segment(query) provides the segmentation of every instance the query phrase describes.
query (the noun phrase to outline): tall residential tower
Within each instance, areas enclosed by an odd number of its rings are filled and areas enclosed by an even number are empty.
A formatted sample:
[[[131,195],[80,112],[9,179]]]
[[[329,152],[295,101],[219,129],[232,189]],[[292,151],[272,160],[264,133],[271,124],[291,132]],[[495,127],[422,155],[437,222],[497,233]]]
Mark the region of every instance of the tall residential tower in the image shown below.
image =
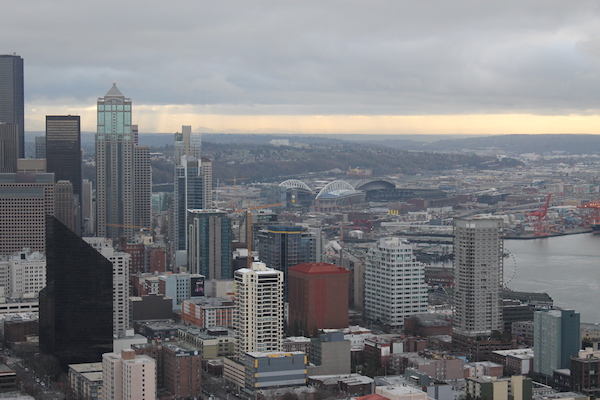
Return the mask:
[[[455,284],[454,297],[455,310],[453,332],[457,335],[471,338],[489,335],[494,331],[503,331],[502,311],[502,300],[501,293],[503,278],[503,241],[501,235],[502,219],[454,219],[454,280]]]
[[[283,272],[268,268],[264,263],[254,262],[250,269],[244,268],[235,271],[235,299],[236,311],[234,319],[234,325],[237,337],[236,346],[236,357],[241,361],[244,354],[250,352],[272,352],[281,350],[281,343],[283,336]]]

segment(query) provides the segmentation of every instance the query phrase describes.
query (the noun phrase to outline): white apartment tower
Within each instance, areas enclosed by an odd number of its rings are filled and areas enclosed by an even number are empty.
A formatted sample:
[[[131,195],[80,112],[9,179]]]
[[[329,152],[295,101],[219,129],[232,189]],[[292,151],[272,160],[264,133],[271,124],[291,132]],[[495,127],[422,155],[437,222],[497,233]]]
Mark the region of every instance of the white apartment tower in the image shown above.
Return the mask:
[[[454,295],[454,322],[453,329],[454,333],[461,336],[472,337],[490,335],[494,330],[503,331],[501,290],[503,279],[503,241],[501,235],[502,219],[454,219],[454,280],[455,284]]]
[[[129,287],[129,275],[131,267],[131,258],[130,254],[116,251],[112,246],[109,239],[101,238],[84,238],[85,241],[93,247],[112,263],[113,267],[113,334],[114,338],[122,338],[128,335],[126,331],[130,328]]]
[[[122,350],[120,354],[116,353],[107,353],[103,354],[103,392],[104,398],[115,400],[156,400],[157,373],[156,362],[153,358],[146,355],[136,355],[132,349],[126,350]]]
[[[368,250],[365,265],[365,309],[366,317],[372,321],[377,321],[395,328],[403,327],[405,317],[415,314],[427,312],[428,298],[424,272],[424,265],[415,260],[412,247],[407,241],[397,237],[382,238]]]
[[[269,268],[263,263],[254,261],[250,269],[244,268],[235,271],[235,298],[236,312],[234,316],[234,325],[237,337],[236,350],[236,356],[240,361],[246,352],[269,352],[280,351],[283,334],[283,272]]]

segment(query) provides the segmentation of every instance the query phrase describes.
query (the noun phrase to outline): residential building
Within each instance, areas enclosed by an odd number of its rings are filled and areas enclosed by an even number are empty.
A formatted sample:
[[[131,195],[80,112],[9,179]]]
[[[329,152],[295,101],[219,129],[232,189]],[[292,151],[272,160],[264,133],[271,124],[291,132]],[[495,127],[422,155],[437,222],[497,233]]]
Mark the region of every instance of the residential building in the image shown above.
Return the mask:
[[[43,253],[24,250],[7,257],[7,261],[0,261],[0,277],[6,277],[6,280],[0,278],[0,285],[3,291],[2,297],[7,297],[15,299],[20,298],[35,298],[46,285],[46,260]]]
[[[112,263],[53,216],[47,216],[46,272],[47,286],[39,293],[40,309],[40,327],[39,340],[41,353],[55,356],[64,368],[69,364],[92,362],[99,362],[102,358],[102,354],[112,350],[113,330],[113,267]]]
[[[498,378],[486,376],[477,378],[466,378],[467,388],[467,394],[475,398],[499,400],[531,400],[533,395],[533,386],[532,379],[520,375],[503,378]]]
[[[227,298],[211,297],[207,298],[195,298],[182,301],[181,314],[182,321],[201,328],[219,327],[233,327],[233,315],[235,308],[234,302]]]
[[[6,173],[0,175],[0,227],[0,254],[10,255],[25,248],[41,252],[45,251],[45,229],[46,215],[54,215],[54,195],[54,174],[49,173],[31,174]]]
[[[113,334],[114,338],[122,338],[126,336],[126,331],[131,328],[130,311],[129,297],[130,293],[129,288],[129,275],[131,264],[131,256],[127,253],[117,251],[103,238],[83,238],[88,243],[95,243],[95,247],[101,255],[112,263],[113,281],[112,289],[113,297]]]
[[[581,344],[580,339],[580,314],[572,310],[548,310],[534,312],[534,351],[533,368],[534,372],[544,375],[552,378],[554,370],[559,369],[570,368],[571,357],[577,356]]]
[[[188,209],[188,243],[187,247],[189,271],[196,274],[201,274],[205,276],[207,280],[218,279],[230,279],[233,277],[232,264],[232,255],[233,251],[231,219],[226,212],[220,210],[208,209]]]
[[[288,325],[290,330],[295,334],[303,334],[308,335],[322,329],[341,329],[349,326],[348,297],[349,283],[348,285],[349,274],[347,269],[332,264],[322,263],[303,263],[290,268],[288,274],[289,280],[288,284],[289,292],[289,310]]]
[[[103,370],[103,397],[114,400],[155,400],[157,396],[156,361],[152,358],[146,355],[137,355],[133,349],[121,350],[121,353],[105,353],[102,358]]]
[[[82,158],[81,143],[80,116],[68,115],[51,115],[53,116],[46,116],[46,164],[47,172],[55,174],[55,181],[69,181],[72,185],[73,198],[71,201],[76,210],[76,217],[77,228],[72,230],[80,235],[81,229],[79,226],[81,220],[82,184]],[[71,224],[65,223],[68,227]]]
[[[237,341],[236,356],[238,360],[242,360],[245,353],[260,351],[267,352],[280,351],[283,334],[283,272],[267,267],[265,263],[253,262],[251,268],[243,268],[235,271],[235,298],[236,312],[234,316],[234,326],[237,333]]]
[[[164,387],[177,398],[200,397],[202,392],[202,353],[183,344],[179,343],[163,343],[164,383]]]
[[[70,387],[75,393],[78,398],[94,400],[98,400],[102,399],[103,379],[103,366],[102,362],[93,363],[71,364],[68,367],[68,378]]]
[[[415,314],[427,312],[428,297],[424,274],[424,265],[416,261],[412,247],[407,241],[397,237],[384,237],[371,247],[367,253],[365,264],[365,316],[369,320],[395,328],[403,327],[405,318]]]
[[[187,209],[210,209],[212,204],[212,163],[207,159],[206,171],[203,165],[202,158],[201,134],[191,132],[191,126],[182,126],[182,133],[175,133],[175,179],[172,211],[173,209],[173,222],[172,226],[173,250],[178,251],[185,251],[187,244]]]
[[[571,384],[571,390],[582,393],[591,397],[597,397],[600,393],[600,381],[598,372],[600,371],[600,351],[595,351],[591,348],[587,348],[587,349],[579,351],[577,356],[571,358],[570,370]]]
[[[17,55],[0,54],[0,123],[13,124],[18,125],[18,146],[15,150],[17,151],[17,158],[24,158],[24,82],[23,59]]]
[[[503,241],[501,235],[502,219],[454,219],[454,273],[455,277],[454,302],[455,307],[453,329],[454,334],[465,337],[489,336],[494,331],[503,332],[501,288],[503,279]]]

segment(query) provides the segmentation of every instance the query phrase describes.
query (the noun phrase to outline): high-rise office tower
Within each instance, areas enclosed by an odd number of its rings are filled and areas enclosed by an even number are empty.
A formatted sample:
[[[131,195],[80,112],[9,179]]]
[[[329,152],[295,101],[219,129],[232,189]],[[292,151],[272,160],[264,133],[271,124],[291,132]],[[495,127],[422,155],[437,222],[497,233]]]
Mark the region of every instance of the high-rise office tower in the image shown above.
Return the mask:
[[[71,115],[53,115],[51,116],[46,116],[46,164],[47,172],[54,173],[56,182],[65,180],[71,182],[73,189],[74,199],[77,205],[77,224],[80,224],[80,207],[82,196],[82,161],[81,146],[80,117]],[[73,232],[81,233],[81,228],[77,227]]]
[[[268,268],[265,263],[254,262],[250,269],[244,268],[235,271],[235,298],[236,312],[234,316],[234,325],[236,332],[236,356],[240,361],[246,352],[267,352],[280,351],[283,334],[283,272]]]
[[[365,312],[367,319],[385,324],[397,329],[404,326],[404,318],[414,314],[427,312],[428,299],[427,288],[425,282],[424,265],[416,261],[412,247],[408,242],[397,237],[386,237],[381,239],[368,250],[365,265]]]
[[[270,267],[284,272],[284,300],[287,301],[288,297],[288,269],[301,263],[310,262],[320,262],[320,236],[314,232],[304,231],[301,226],[269,226],[268,229],[259,231],[258,235],[259,247],[259,259],[265,263]]]
[[[26,248],[36,251],[45,252],[45,223],[46,215],[53,215],[55,208],[55,192],[54,174],[48,173],[30,174],[6,173],[0,175],[0,228],[0,253],[9,255]]]
[[[35,139],[35,157],[33,158],[40,159],[45,159],[46,157],[46,137],[44,136],[36,136]]]
[[[73,190],[73,186],[70,180],[59,180],[55,186],[55,216],[64,224],[75,233],[80,233],[79,219],[78,217],[80,208]]]
[[[302,263],[289,269],[289,327],[295,334],[299,329],[306,335],[310,335],[321,329],[340,329],[349,327],[348,295],[349,289],[349,274],[347,269],[335,265],[324,263]]]
[[[498,219],[454,219],[454,303],[455,309],[453,330],[454,334],[466,337],[473,337],[489,335],[494,331],[503,331],[502,312],[502,300],[501,293],[503,278],[503,241],[501,236],[502,220]]]
[[[131,123],[132,104],[131,99],[125,97],[114,84],[103,98],[99,98],[97,103],[98,115],[96,142],[97,214],[96,227],[98,236],[102,237],[115,238],[123,236],[132,237],[135,231],[135,226],[144,226],[150,219],[151,192],[148,191],[148,181],[150,174],[149,163],[142,159],[149,153],[141,150],[136,150],[137,142],[137,126]],[[142,171],[135,170],[142,167]],[[134,207],[138,203],[138,210]]]
[[[208,279],[233,279],[232,264],[232,254],[233,252],[231,219],[225,211],[207,209],[205,210],[190,209],[188,212],[188,243],[187,247],[188,257],[188,265],[190,273],[203,275]]]
[[[23,59],[17,55],[0,55],[0,123],[16,124],[18,131],[18,147],[15,149],[17,153],[17,158],[24,158],[24,84]]]
[[[175,251],[186,251],[187,239],[187,209],[209,209],[212,205],[212,161],[205,157],[201,157],[201,134],[192,134],[190,126],[182,126],[182,133],[175,133],[175,166],[172,237]]]
[[[557,369],[568,369],[571,365],[571,357],[576,357],[581,346],[580,333],[580,314],[572,310],[545,310],[534,312],[534,354],[533,371],[548,377],[553,377],[553,371]]]
[[[150,148],[147,146],[140,146],[136,144],[134,148],[134,225],[142,227],[151,227],[151,214],[152,178],[151,174],[150,157]]]
[[[93,191],[92,182],[84,178],[82,188],[82,224],[83,228],[84,236],[93,236],[95,229],[95,211],[92,193]]]
[[[17,173],[17,167],[19,135],[18,125],[16,124],[6,123],[0,122],[0,173]]]
[[[39,294],[40,312],[40,352],[56,356],[64,369],[69,364],[101,361],[103,353],[112,351],[113,329],[113,268],[111,262],[53,216],[48,216],[46,227],[47,286]]]
[[[191,126],[182,126],[182,133],[175,134],[175,163],[178,164],[181,157],[185,155],[195,157],[193,158],[200,159],[202,156],[202,137],[200,133],[192,133]]]

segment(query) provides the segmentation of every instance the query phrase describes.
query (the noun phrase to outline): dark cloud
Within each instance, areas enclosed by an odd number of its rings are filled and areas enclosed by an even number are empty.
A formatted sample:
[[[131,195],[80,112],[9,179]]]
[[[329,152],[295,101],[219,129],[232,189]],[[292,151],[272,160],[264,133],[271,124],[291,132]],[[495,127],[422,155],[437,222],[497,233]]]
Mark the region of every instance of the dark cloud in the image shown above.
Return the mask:
[[[3,3],[0,21],[3,31],[5,53],[16,52],[25,58],[27,94],[29,101],[71,97],[84,101],[104,95],[113,81],[139,104],[207,104],[214,112],[237,114],[380,114],[403,115],[424,114],[523,113],[548,114],[595,113],[600,106],[598,73],[600,65],[600,5],[593,1],[568,2],[539,0],[521,1],[355,1],[349,0],[327,1],[116,1],[90,2],[35,0]]]

